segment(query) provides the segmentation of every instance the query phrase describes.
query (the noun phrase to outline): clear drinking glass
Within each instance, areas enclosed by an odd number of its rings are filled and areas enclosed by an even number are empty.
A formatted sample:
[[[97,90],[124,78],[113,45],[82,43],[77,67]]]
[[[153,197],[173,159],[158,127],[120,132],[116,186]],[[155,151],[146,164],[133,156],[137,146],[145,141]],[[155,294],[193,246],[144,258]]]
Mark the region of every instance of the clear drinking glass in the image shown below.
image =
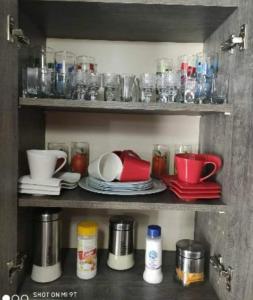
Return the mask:
[[[118,74],[110,73],[105,73],[104,75],[103,73],[104,81],[104,100],[107,101],[115,101],[119,100],[119,87],[120,81],[119,76]]]
[[[55,56],[56,60],[56,93],[58,97],[69,98],[73,97],[72,96],[72,83],[74,70],[75,62],[75,56],[73,53],[66,51],[58,51],[60,52],[56,52]]]
[[[87,95],[88,91],[88,87],[89,73],[79,68],[74,72],[72,82],[71,80],[70,86],[72,86],[72,99],[83,100],[84,100],[88,97]]]
[[[222,73],[218,73],[217,77],[213,77],[212,81],[211,98],[211,103],[216,104],[220,104],[227,103],[229,87],[229,75],[227,74]]]
[[[29,57],[28,60],[23,68],[22,73],[23,97],[40,97],[41,95],[41,88],[42,76],[41,78],[42,73],[41,71],[45,66],[46,68],[45,61],[45,49],[41,47],[36,46],[29,49],[28,52]]]
[[[87,100],[96,100],[98,95],[98,91],[100,86],[100,76],[97,74],[93,73],[89,73],[88,76],[88,83],[87,96]]]
[[[140,91],[141,93],[140,98],[141,102],[145,102],[148,103],[152,101],[153,100],[156,84],[156,78],[154,74],[149,73],[145,73],[140,75],[140,81],[139,79],[140,85]]]
[[[173,60],[168,58],[160,58],[158,59],[157,60],[157,74],[165,73],[173,70]]]
[[[96,74],[97,72],[97,65],[96,61],[94,57],[90,56],[89,59],[89,71],[92,73]]]
[[[152,176],[156,178],[161,178],[162,175],[164,175],[168,174],[169,164],[169,156],[168,145],[158,144],[154,145],[154,146],[152,158]]]
[[[48,48],[42,50],[42,56],[41,54],[42,59],[41,76],[41,96],[44,97],[53,97],[55,94],[55,52],[53,48],[47,47]]]
[[[76,59],[76,69],[79,69],[83,71],[87,71],[88,73],[89,69],[89,57],[85,55],[79,55],[81,56],[77,56]]]
[[[169,102],[168,101],[170,90],[169,92],[170,84],[170,75],[167,73],[161,73],[163,74],[158,74],[156,77],[156,83],[158,98],[157,100],[160,102],[165,103]]]
[[[161,103],[175,102],[179,102],[181,101],[180,90],[180,77],[178,72],[174,71],[170,71],[170,72],[159,74],[157,76],[156,84],[158,97],[158,101],[163,102]]]
[[[86,142],[72,142],[71,145],[71,171],[74,172],[80,173],[83,176],[87,174],[88,167],[89,161],[89,144]]]
[[[129,74],[124,74],[120,76],[120,80],[121,86],[120,91],[121,89],[121,100],[125,102],[128,102],[133,101],[134,96],[135,80],[135,75]]]

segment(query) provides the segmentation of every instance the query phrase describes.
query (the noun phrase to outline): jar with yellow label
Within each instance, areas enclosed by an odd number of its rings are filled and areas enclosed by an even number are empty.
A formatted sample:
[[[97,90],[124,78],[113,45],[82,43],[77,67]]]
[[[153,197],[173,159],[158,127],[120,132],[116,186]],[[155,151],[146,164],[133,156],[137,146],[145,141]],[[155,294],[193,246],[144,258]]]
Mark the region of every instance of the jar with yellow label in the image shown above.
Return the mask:
[[[92,221],[83,221],[78,224],[77,229],[77,276],[81,279],[91,279],[96,275],[97,271],[97,235],[98,227],[96,223]]]

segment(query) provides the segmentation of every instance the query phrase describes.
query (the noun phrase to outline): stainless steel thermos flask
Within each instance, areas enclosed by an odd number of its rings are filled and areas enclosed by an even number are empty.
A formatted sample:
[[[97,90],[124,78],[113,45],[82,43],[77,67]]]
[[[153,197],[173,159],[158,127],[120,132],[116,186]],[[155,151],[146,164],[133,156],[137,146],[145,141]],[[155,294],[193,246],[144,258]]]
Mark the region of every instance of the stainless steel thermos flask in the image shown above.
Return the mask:
[[[35,212],[34,225],[34,246],[33,265],[31,278],[37,282],[49,282],[55,280],[60,277],[62,272],[61,269],[60,255],[61,241],[61,235],[60,231],[61,223],[60,217],[61,213],[61,209],[55,208],[48,208],[44,209],[41,209]]]

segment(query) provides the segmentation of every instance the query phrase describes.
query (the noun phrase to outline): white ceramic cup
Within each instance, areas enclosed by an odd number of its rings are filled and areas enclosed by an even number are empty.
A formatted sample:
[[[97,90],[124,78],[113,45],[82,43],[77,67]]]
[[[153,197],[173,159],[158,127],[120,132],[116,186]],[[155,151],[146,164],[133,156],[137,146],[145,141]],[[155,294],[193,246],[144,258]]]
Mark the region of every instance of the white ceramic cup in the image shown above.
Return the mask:
[[[123,167],[122,162],[118,155],[114,153],[104,153],[98,158],[90,163],[88,169],[88,173],[89,175],[101,180],[109,182],[119,178],[121,174]]]
[[[50,178],[56,173],[63,168],[66,163],[67,159],[67,155],[64,151],[56,150],[27,150],[27,154],[29,167],[30,171],[30,175],[32,179],[48,179]],[[63,161],[61,165],[55,170],[56,164],[58,159],[63,159]]]

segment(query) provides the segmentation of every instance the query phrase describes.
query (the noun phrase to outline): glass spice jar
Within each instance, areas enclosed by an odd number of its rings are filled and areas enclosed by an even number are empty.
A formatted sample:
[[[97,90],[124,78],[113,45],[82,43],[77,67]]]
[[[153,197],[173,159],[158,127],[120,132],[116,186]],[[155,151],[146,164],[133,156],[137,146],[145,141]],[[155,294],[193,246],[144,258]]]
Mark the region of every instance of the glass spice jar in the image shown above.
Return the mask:
[[[74,172],[80,173],[82,176],[87,175],[88,166],[89,162],[89,144],[86,142],[72,142],[71,145],[71,171]]]
[[[169,156],[168,146],[167,145],[157,144],[155,145],[154,145],[152,161],[152,176],[156,178],[160,179],[162,175],[168,174]]]

